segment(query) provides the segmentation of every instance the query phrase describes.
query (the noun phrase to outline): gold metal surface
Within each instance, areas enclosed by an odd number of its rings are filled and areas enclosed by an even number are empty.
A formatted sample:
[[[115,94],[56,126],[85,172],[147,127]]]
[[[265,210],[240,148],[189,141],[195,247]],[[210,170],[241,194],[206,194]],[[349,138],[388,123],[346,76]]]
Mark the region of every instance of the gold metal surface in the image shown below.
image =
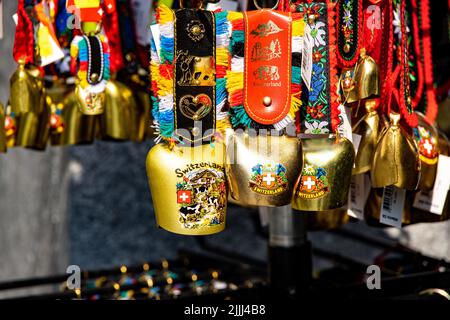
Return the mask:
[[[0,102],[0,153],[4,153],[7,152],[7,144],[5,126],[5,111],[3,106]]]
[[[343,137],[338,136],[334,137],[325,136],[318,138],[306,138],[302,139],[303,149],[303,170],[297,181],[295,188],[295,192],[292,199],[292,207],[297,210],[304,211],[325,211],[339,208],[343,206],[347,203],[353,165],[354,161],[355,153],[353,145],[350,141]]]
[[[31,112],[24,113],[20,116],[15,118],[17,127],[16,135],[15,140],[15,146],[19,146],[43,151],[46,147],[49,139],[50,129],[49,121],[50,117],[50,109],[48,105],[44,103],[44,108],[43,112],[39,113]]]
[[[100,132],[102,139],[123,140],[127,140],[130,138],[131,116],[132,109],[136,109],[136,102],[133,96],[133,94],[129,87],[122,83],[115,80],[110,80],[106,87],[106,101],[104,113],[100,117]]]
[[[106,96],[105,98],[105,92],[95,93],[90,93],[90,87],[84,88],[83,89],[80,85],[76,85],[75,92],[77,96],[78,100],[78,104],[81,112],[86,115],[99,115],[104,112]]]
[[[253,136],[246,133],[232,133],[227,139],[227,158],[226,169],[231,195],[239,204],[246,206],[281,206],[288,205],[291,201],[294,184],[302,168],[302,149],[300,140],[296,137],[278,136]]]
[[[42,112],[44,108],[43,83],[39,69],[34,67],[26,68],[24,64],[20,63],[18,68],[13,74],[10,80],[11,92],[10,99],[10,103],[12,111],[17,117],[24,113],[31,112],[38,113]]]
[[[329,230],[338,228],[347,223],[350,219],[347,213],[347,209],[341,208],[336,209],[324,211],[312,212],[300,212],[308,215],[307,218],[307,230],[314,231]]]
[[[365,103],[367,113],[353,126],[353,133],[361,135],[361,139],[358,151],[355,160],[355,166],[352,171],[353,174],[359,174],[367,172],[371,169],[374,153],[379,133],[379,116],[377,112],[374,108],[375,101],[371,100],[367,100]]]
[[[215,86],[215,80],[214,57],[210,56],[205,57],[201,57],[190,55],[187,50],[178,50],[176,54],[176,58],[178,62],[180,69],[182,73],[182,77],[177,81],[178,85],[183,86]]]
[[[153,201],[157,224],[170,232],[187,235],[205,235],[212,234],[222,231],[225,226],[227,199],[227,191],[224,166],[225,156],[225,145],[221,143],[215,143],[214,149],[209,145],[205,145],[193,147],[175,147],[172,151],[166,144],[158,144],[149,151],[146,164],[149,184]]]
[[[411,190],[417,189],[420,175],[420,163],[417,149],[410,135],[399,125],[400,115],[395,113],[391,113],[390,118],[390,126],[386,127],[381,134],[376,147],[372,164],[371,179],[373,188],[381,188],[392,185],[402,189]]]
[[[433,189],[437,171],[437,167],[439,152],[439,135],[437,129],[432,125],[427,122],[424,115],[416,111],[419,121],[418,127],[413,129],[414,141],[419,152],[419,157],[421,165],[420,179],[418,189],[425,191],[430,191]]]

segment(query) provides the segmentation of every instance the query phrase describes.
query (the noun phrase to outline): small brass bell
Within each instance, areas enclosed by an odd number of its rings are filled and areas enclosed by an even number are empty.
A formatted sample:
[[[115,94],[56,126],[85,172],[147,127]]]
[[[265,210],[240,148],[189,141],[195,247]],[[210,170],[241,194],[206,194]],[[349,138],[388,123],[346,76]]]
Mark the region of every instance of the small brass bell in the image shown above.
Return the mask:
[[[16,117],[17,121],[17,131],[15,141],[15,146],[19,146],[33,149],[43,151],[46,147],[49,139],[50,131],[50,108],[45,103],[44,111],[39,114],[34,112],[29,112],[25,113],[18,117]]]
[[[221,143],[215,143],[213,148],[209,145],[204,145],[192,147],[176,147],[171,150],[166,144],[159,144],[153,147],[148,153],[146,165],[149,184],[158,225],[170,232],[187,235],[207,235],[217,233],[224,230],[227,205],[227,188],[224,165],[225,157],[225,145]]]
[[[7,152],[7,144],[5,126],[5,111],[3,106],[0,102],[0,153],[4,153]]]
[[[439,135],[437,129],[426,120],[424,115],[416,111],[419,121],[418,127],[413,128],[413,137],[419,152],[419,157],[421,165],[421,171],[418,190],[428,191],[432,190],[435,182],[437,170],[437,166],[439,154]]]
[[[300,140],[296,137],[280,136],[272,136],[252,135],[247,132],[239,133],[236,132],[227,138],[227,157],[226,172],[232,198],[236,200],[239,204],[246,206],[268,206],[272,207],[288,205],[290,203],[295,182],[301,170],[302,164],[302,149]]]
[[[420,163],[416,147],[411,137],[399,124],[400,119],[400,115],[396,113],[390,113],[390,125],[384,129],[380,136],[376,147],[372,164],[371,179],[373,188],[382,188],[393,185],[401,189],[412,190],[417,189],[420,173]]]
[[[324,211],[312,212],[304,212],[304,214],[307,214],[307,230],[312,231],[316,231],[329,230],[338,228],[347,223],[351,219],[347,213],[347,209],[343,208],[339,208],[337,209]]]
[[[340,85],[342,92],[342,101],[344,101],[348,104],[367,99],[372,99],[380,96],[379,69],[374,59],[367,55],[365,50],[363,47],[360,51],[360,56],[355,69],[345,69],[341,72]]]
[[[81,112],[86,115],[99,115],[103,113],[105,106],[104,107],[105,101],[105,92],[100,90],[97,92],[92,92],[90,87],[84,88],[83,89],[80,85],[76,85],[75,92],[77,96],[78,100],[79,107]]]
[[[25,64],[21,61],[18,68],[13,74],[10,80],[11,91],[10,100],[11,110],[17,117],[25,113],[30,112],[38,113],[42,112],[44,107],[43,86],[42,76],[39,70],[35,67],[26,68]]]
[[[355,159],[355,166],[352,171],[354,175],[364,173],[370,170],[372,166],[372,161],[378,138],[379,132],[379,116],[375,108],[375,100],[367,100],[365,103],[367,113],[353,126],[353,133],[361,135],[361,140],[359,146],[358,152]]]
[[[100,117],[100,130],[102,139],[107,140],[128,140],[130,137],[130,131],[132,127],[131,114],[136,107],[136,102],[133,96],[133,92],[125,85],[115,80],[110,80],[106,86],[106,100],[104,113]]]
[[[353,144],[345,138],[338,135],[334,137],[306,138],[302,140],[303,146],[303,169],[297,181],[292,201],[292,207],[297,210],[304,211],[323,211],[335,209],[342,207],[347,203],[352,171],[355,155]]]

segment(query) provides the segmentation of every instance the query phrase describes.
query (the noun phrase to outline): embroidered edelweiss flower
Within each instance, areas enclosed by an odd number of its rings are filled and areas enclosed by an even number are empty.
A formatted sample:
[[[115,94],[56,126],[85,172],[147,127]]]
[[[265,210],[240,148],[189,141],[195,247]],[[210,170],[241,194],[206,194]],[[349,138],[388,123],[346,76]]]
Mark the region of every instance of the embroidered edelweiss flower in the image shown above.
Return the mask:
[[[394,33],[398,38],[398,40],[401,40],[401,29],[400,10],[400,5],[397,5],[393,12],[394,16],[393,23],[394,29]],[[408,26],[406,26],[406,33],[410,33],[408,32],[410,31]]]
[[[313,37],[314,41],[314,46],[317,47],[321,45],[326,45],[325,41],[324,41],[323,37],[326,33],[324,29],[323,28],[325,25],[326,24],[322,22],[318,22],[314,24],[314,25],[311,29],[311,36]]]
[[[329,129],[325,127],[329,124],[328,123],[327,121],[322,121],[319,123],[320,122],[316,122],[308,123],[310,122],[305,122],[305,125],[307,129],[305,131],[306,134],[320,134],[329,133]]]
[[[309,175],[313,175],[315,172],[315,170],[313,166],[308,164],[306,165],[305,166],[303,170],[305,173],[305,174]]]
[[[351,11],[347,8],[344,10],[343,23],[345,27],[350,28],[351,24],[353,21],[353,19],[351,15]]]

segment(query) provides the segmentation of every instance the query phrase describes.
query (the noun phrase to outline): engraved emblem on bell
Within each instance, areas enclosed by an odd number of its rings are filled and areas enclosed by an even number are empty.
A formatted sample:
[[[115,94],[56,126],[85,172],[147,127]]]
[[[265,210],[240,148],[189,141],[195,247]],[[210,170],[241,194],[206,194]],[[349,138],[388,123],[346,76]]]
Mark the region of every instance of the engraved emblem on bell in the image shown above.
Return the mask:
[[[252,168],[252,174],[249,182],[249,186],[251,190],[257,193],[268,195],[275,195],[283,192],[286,190],[288,182],[286,174],[286,168],[281,164],[276,164],[273,162],[269,162],[265,164],[259,164],[259,163]]]
[[[189,37],[192,41],[197,42],[203,39],[205,32],[205,28],[203,24],[198,20],[192,20],[187,24],[186,29],[185,29]]]
[[[210,56],[205,57],[201,57],[190,55],[187,50],[178,50],[176,54],[177,63],[177,67],[181,72],[181,76],[177,83],[178,85],[183,86],[215,86],[215,68],[214,57]]]
[[[351,179],[351,174],[354,161],[355,153],[353,145],[349,140],[341,136],[331,137],[327,135],[315,138],[302,138],[304,167],[296,182],[295,189],[292,199],[292,207],[297,210],[304,211],[322,211],[336,209],[343,206],[347,203],[349,190]]]

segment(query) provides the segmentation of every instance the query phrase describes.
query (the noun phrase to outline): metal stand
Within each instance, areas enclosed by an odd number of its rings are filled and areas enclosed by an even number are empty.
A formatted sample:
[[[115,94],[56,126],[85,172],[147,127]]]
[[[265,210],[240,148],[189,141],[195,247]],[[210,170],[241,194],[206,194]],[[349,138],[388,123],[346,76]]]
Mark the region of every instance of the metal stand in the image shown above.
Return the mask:
[[[260,210],[268,212],[269,216],[269,239],[268,250],[269,272],[269,279],[271,287],[275,294],[290,295],[301,295],[307,291],[311,282],[312,274],[312,256],[311,245],[307,238],[306,219],[306,215],[300,214],[294,214],[290,205],[287,206],[274,208],[260,208]]]

